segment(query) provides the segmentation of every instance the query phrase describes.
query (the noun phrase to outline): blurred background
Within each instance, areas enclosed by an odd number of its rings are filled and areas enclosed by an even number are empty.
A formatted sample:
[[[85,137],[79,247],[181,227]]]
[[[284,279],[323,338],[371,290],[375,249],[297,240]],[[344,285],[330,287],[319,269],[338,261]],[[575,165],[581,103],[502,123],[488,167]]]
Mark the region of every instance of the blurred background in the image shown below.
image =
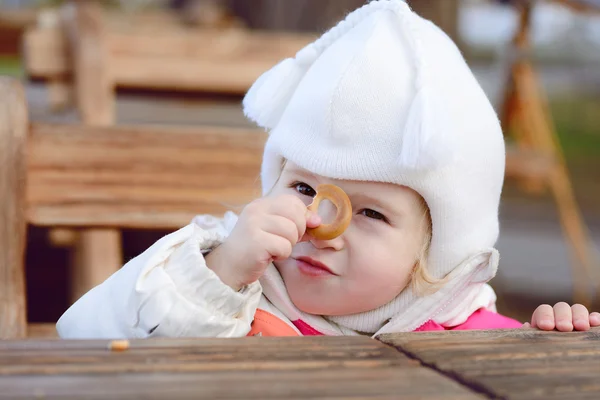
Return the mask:
[[[563,153],[577,206],[583,217],[581,229],[589,233],[590,246],[583,244],[595,256],[600,245],[600,1],[413,0],[408,3],[419,13],[439,25],[458,45],[500,115],[504,115],[507,96],[526,89],[533,76],[537,83],[535,95],[548,113],[552,128],[548,135],[556,135],[558,155]],[[561,225],[560,213],[552,191],[530,182],[507,177],[501,209],[501,235],[497,246],[501,254],[501,266],[493,285],[498,294],[500,311],[522,320],[526,320],[537,304],[573,300],[573,259]],[[169,29],[185,32],[208,28],[227,37],[232,31],[245,33],[266,32],[274,41],[292,34],[296,44],[322,32],[365,1],[359,0],[161,0],[101,1],[110,28],[126,35],[145,30],[147,36],[158,39]],[[68,79],[51,82],[44,74],[28,69],[26,60],[33,58],[24,42],[27,31],[53,28],[60,24],[60,9],[68,1],[0,0],[0,75],[18,76],[25,82],[31,121],[81,123],[81,117],[70,99]],[[118,86],[114,122],[118,124],[208,125],[253,127],[242,116],[240,101],[244,90],[218,89],[218,83],[206,89],[185,87],[181,84],[143,85],[131,77],[130,82]],[[53,244],[46,229],[31,227],[28,234],[27,265],[28,312],[31,322],[54,322],[69,305],[71,247]],[[123,231],[122,241],[125,260],[137,256],[166,231]],[[530,48],[518,50],[513,39],[519,30],[523,7],[531,7],[527,26]],[[216,41],[197,45],[208,53],[224,43]],[[526,60],[529,69],[524,73],[511,69],[521,60]],[[292,45],[273,61],[293,54],[297,49]],[[152,62],[168,64],[168,55]],[[269,51],[266,47],[255,51]]]

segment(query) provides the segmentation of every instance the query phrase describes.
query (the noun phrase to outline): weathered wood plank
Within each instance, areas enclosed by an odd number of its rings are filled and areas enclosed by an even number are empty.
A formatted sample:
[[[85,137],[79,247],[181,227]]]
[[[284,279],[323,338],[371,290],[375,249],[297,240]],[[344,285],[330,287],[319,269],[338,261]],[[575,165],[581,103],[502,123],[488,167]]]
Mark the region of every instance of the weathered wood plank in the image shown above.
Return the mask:
[[[272,33],[242,29],[209,29],[197,28],[176,30],[172,28],[157,35],[156,29],[144,31],[144,27],[137,26],[135,30],[123,31],[107,31],[107,49],[112,57],[139,57],[144,58],[155,57],[189,59],[191,62],[195,59],[214,62],[241,61],[258,61],[270,63],[274,63],[283,58],[292,56],[302,48],[317,38],[316,35],[309,34],[278,32]]]
[[[32,125],[28,146],[28,164],[27,217],[32,224],[48,226],[84,226],[171,229],[186,225],[195,214],[204,213],[219,215],[228,210],[239,209],[260,194],[258,178],[266,134],[257,130],[214,128],[176,129],[170,128],[90,127],[54,125]]]
[[[479,387],[502,398],[519,399],[559,399],[600,398],[600,382],[597,377],[600,372],[600,328],[587,332],[565,333],[521,329],[521,330],[476,331],[416,333],[384,335],[379,340],[394,346],[427,364],[450,375],[455,376],[472,387]]]
[[[11,397],[43,395],[45,399],[62,397],[106,399],[111,398],[242,398],[259,399],[282,398],[370,398],[471,399],[482,398],[453,381],[436,373],[377,341],[363,337],[312,337],[306,338],[179,339],[165,339],[132,341],[130,349],[124,352],[110,352],[107,348],[108,341],[24,341],[0,342],[0,385],[3,389],[2,394]]]
[[[180,58],[168,58],[160,59],[137,57],[119,57],[111,60],[111,68],[113,72],[115,83],[120,87],[162,90],[174,90],[183,92],[194,91],[202,92],[225,93],[237,95],[245,93],[256,79],[264,72],[276,64],[278,60],[270,60],[266,61],[246,59],[235,59],[228,62],[216,62],[208,60]]]
[[[315,35],[301,34],[271,34],[238,29],[221,30],[207,29],[161,29],[160,25],[151,30],[146,26],[115,30],[108,23],[103,30],[104,54],[93,50],[92,45],[98,45],[80,36],[79,30],[66,29],[75,32],[73,39],[75,60],[71,60],[69,46],[60,27],[30,29],[25,36],[24,45],[26,57],[26,69],[31,77],[46,79],[68,76],[76,69],[75,78],[81,72],[85,73],[85,69],[77,68],[78,52],[84,55],[91,52],[96,58],[96,64],[89,68],[89,73],[95,76],[104,77],[97,73],[98,65],[109,69],[111,82],[117,87],[127,87],[189,91],[209,91],[241,94],[246,92],[254,81],[265,71],[284,58],[292,56],[303,47],[315,39]],[[79,28],[99,26],[90,24],[84,25],[78,24]],[[66,22],[71,24],[81,22],[76,19]],[[91,18],[88,14],[85,21],[90,22]]]
[[[223,30],[205,29],[192,29],[185,32],[170,32],[158,36],[154,33],[133,33],[123,34],[112,32],[107,38],[110,55],[109,63],[115,82],[118,86],[157,89],[173,89],[183,91],[205,91],[244,94],[259,76],[283,59],[292,56],[303,47],[315,39],[314,35],[277,33],[277,35],[238,29]]]
[[[24,93],[22,88],[16,80],[0,76],[0,146],[0,213],[2,213],[0,229],[0,338],[20,338],[26,336],[26,307],[25,284],[24,253],[26,238],[26,224],[24,207],[25,193],[26,167],[25,157],[28,122],[27,112]]]

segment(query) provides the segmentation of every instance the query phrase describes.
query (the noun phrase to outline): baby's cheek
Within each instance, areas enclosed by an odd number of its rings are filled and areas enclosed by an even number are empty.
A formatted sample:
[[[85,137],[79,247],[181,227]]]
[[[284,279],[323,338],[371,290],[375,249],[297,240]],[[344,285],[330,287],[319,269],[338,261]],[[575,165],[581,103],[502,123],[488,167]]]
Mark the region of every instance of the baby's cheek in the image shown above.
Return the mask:
[[[371,278],[375,286],[391,288],[389,289],[400,293],[410,281],[412,269],[411,267],[403,264],[400,265],[392,260],[379,260],[378,264],[373,266],[374,270],[371,274]]]
[[[405,267],[400,269],[397,269],[391,273],[388,279],[392,286],[396,288],[398,294],[404,290],[411,280],[412,274],[411,270],[406,271]]]
[[[388,303],[393,300],[404,290],[408,283],[408,278],[397,274],[387,274],[385,275],[381,275],[377,281],[370,284],[372,284],[369,297],[372,303],[370,308],[378,308]]]
[[[414,257],[407,258],[403,260],[388,260],[384,268],[382,268],[381,274],[385,280],[389,282],[391,286],[397,287],[399,292],[403,290],[410,282],[415,263]]]

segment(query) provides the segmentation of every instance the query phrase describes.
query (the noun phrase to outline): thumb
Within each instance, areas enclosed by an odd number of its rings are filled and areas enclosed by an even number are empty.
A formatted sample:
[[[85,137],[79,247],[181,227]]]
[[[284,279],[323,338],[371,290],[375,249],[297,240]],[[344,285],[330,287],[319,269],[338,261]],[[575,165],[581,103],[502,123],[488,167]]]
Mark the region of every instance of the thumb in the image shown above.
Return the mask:
[[[307,211],[306,216],[306,224],[307,228],[315,228],[322,224],[322,218],[316,213],[312,211]]]
[[[311,211],[307,211],[306,216],[306,227],[309,228],[315,228],[322,224],[322,220],[321,217],[317,214]],[[308,241],[312,238],[309,234],[305,232],[299,241],[300,242],[304,242]]]

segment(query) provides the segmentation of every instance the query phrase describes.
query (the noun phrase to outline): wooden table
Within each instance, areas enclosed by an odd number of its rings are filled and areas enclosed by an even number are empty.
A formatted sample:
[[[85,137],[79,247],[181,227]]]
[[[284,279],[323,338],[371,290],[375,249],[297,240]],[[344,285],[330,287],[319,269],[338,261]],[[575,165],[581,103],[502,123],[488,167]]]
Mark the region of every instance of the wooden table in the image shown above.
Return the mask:
[[[237,339],[158,339],[132,342],[130,349],[124,352],[110,352],[105,341],[0,341],[0,398],[8,398],[179,399],[183,398],[206,399],[238,398],[253,399],[294,398],[393,398],[403,393],[407,398],[474,399],[483,398],[468,389],[409,358],[394,349],[377,341],[363,337],[257,338]]]
[[[243,398],[247,399],[382,398],[443,399],[529,398],[559,399],[600,398],[600,331],[565,334],[521,330],[515,331],[420,333],[382,336],[391,346],[363,337],[252,338],[232,339],[160,339],[133,341],[129,350],[122,352],[108,351],[108,341],[0,341],[0,398],[179,399],[185,398],[204,399]]]
[[[558,399],[562,400],[583,399],[600,399],[600,328],[587,332],[565,333],[530,330],[484,331],[428,333],[415,333],[383,336],[379,339],[394,346],[402,352],[420,361],[425,365],[441,373],[490,398],[511,399]]]

